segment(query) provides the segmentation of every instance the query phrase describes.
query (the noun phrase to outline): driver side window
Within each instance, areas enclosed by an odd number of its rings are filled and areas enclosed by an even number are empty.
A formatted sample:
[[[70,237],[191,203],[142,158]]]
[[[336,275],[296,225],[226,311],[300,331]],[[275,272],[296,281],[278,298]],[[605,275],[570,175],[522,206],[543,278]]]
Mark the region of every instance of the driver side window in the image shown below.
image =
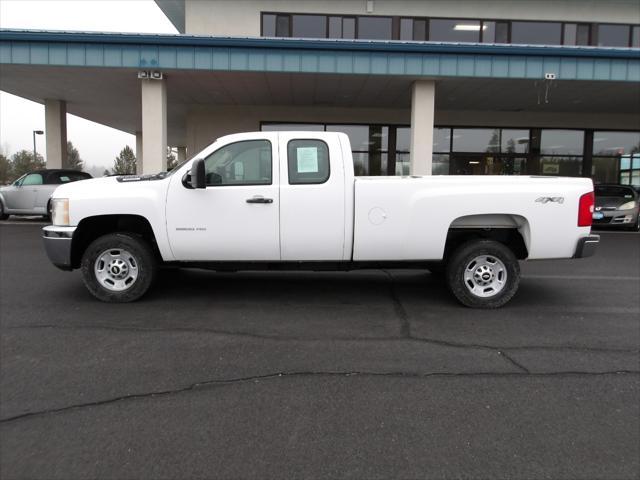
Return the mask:
[[[267,140],[250,140],[229,144],[215,151],[205,159],[206,186],[251,185],[267,185],[272,183],[272,151],[271,142]]]
[[[22,182],[23,187],[24,186],[31,185],[42,185],[43,183],[43,178],[41,174],[39,174],[33,173],[35,174],[30,174],[26,176]]]

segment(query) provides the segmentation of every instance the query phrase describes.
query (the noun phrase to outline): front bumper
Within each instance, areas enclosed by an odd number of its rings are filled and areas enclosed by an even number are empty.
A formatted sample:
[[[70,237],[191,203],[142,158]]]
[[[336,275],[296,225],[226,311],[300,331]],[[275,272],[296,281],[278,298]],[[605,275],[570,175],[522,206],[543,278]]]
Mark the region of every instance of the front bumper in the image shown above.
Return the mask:
[[[52,226],[43,227],[43,240],[46,253],[52,263],[57,267],[63,270],[72,270],[71,258],[72,244],[73,237],[76,227]]]
[[[600,235],[589,235],[579,239],[573,258],[582,258],[589,257],[595,254],[596,249],[600,239]]]

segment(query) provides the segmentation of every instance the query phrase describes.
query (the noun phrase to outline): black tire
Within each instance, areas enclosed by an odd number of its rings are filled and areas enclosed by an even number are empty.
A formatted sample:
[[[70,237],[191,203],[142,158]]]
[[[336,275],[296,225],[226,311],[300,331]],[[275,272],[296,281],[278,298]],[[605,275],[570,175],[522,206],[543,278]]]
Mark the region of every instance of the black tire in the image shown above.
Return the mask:
[[[82,258],[81,269],[84,283],[88,290],[101,301],[115,303],[123,303],[135,301],[144,295],[154,282],[157,272],[157,263],[151,248],[148,243],[136,235],[127,233],[115,233],[102,236],[92,242],[85,251]],[[125,264],[128,277],[114,280],[114,276],[109,274],[108,265],[103,261],[103,277],[109,277],[101,282],[96,275],[96,263],[105,253],[114,254],[115,259]],[[118,291],[114,289],[119,285],[124,285],[124,289]],[[108,281],[112,282],[113,288],[105,287]],[[121,266],[118,273],[125,271]],[[130,285],[123,284],[130,280]],[[135,270],[136,278],[132,277]]]
[[[9,215],[5,213],[4,206],[2,202],[0,202],[0,220],[7,220],[9,217]]]
[[[515,294],[518,288],[520,279],[520,270],[518,261],[513,252],[506,245],[490,240],[474,240],[463,244],[454,251],[447,264],[446,278],[448,286],[455,297],[464,305],[468,307],[489,309],[498,308],[506,304]]]

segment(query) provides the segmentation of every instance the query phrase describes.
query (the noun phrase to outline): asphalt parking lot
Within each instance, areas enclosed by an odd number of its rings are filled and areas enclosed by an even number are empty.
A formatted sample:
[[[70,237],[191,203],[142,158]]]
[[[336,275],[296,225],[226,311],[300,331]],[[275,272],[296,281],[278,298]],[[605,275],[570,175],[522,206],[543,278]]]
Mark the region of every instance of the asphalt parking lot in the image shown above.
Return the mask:
[[[640,233],[605,233],[597,256],[583,260],[524,263],[520,291],[508,306],[495,312],[460,308],[439,280],[422,271],[379,271],[340,273],[218,273],[202,271],[165,271],[151,294],[135,304],[109,305],[95,301],[83,287],[79,272],[61,272],[48,263],[42,247],[39,222],[19,221],[0,224],[0,402],[0,475],[3,479],[262,478],[638,478],[640,471]]]

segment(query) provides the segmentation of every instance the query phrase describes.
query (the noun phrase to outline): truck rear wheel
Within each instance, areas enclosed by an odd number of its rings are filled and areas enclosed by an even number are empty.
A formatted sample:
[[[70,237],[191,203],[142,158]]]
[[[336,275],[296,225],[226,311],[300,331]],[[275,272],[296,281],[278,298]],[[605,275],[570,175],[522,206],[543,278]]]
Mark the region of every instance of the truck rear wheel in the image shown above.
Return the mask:
[[[507,303],[515,294],[519,286],[520,272],[518,261],[512,251],[506,246],[498,242],[490,240],[475,240],[466,243],[457,248],[449,260],[447,266],[446,277],[449,288],[456,298],[464,305],[469,307],[490,309],[500,307]]]
[[[97,298],[105,302],[121,303],[135,301],[145,294],[155,279],[157,267],[153,253],[149,245],[142,239],[132,234],[122,233],[115,233],[102,236],[92,242],[86,249],[82,258],[81,267],[84,282],[88,290]]]

